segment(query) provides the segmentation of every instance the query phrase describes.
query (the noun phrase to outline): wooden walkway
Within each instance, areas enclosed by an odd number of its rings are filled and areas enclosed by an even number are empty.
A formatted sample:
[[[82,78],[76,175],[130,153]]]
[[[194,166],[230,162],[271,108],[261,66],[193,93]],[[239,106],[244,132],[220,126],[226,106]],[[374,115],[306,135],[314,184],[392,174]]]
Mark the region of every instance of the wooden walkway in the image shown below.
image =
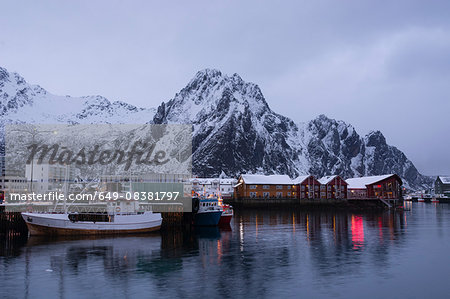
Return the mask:
[[[335,199],[309,199],[287,198],[246,198],[234,199],[230,199],[224,200],[224,203],[230,204],[236,208],[264,208],[269,209],[289,207],[296,208],[328,208],[351,209],[378,209],[395,208],[403,205],[403,200],[393,199],[365,198]]]

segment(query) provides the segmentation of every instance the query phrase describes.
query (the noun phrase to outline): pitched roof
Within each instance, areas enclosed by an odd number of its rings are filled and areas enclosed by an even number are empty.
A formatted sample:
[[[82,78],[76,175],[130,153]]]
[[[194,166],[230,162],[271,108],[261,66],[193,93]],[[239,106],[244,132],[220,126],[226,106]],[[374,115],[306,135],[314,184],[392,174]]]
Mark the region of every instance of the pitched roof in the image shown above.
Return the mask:
[[[235,184],[237,181],[237,179],[231,178],[227,178],[225,179],[220,179],[220,184]]]
[[[442,182],[442,183],[446,184],[450,184],[450,177],[443,177],[439,176],[439,177]]]
[[[299,176],[295,179],[293,181],[294,184],[300,184],[310,177],[313,177],[314,180],[315,178],[311,175],[302,175],[300,176]]]
[[[216,178],[191,178],[190,181],[191,183],[196,182],[200,183],[198,184],[206,185],[214,183],[227,184],[232,184],[236,183],[237,180],[236,179],[228,178],[224,179]]]
[[[327,184],[335,178],[337,177],[337,175],[333,175],[331,176],[325,176],[319,179],[318,181],[322,184]]]
[[[365,189],[366,185],[370,185],[388,178],[392,176],[394,176],[394,174],[386,174],[388,175],[371,176],[356,178],[351,178],[346,180],[349,189]]]
[[[245,174],[241,175],[242,178],[246,184],[274,184],[287,185],[291,185],[294,183],[293,182],[289,176],[285,175],[256,175]]]

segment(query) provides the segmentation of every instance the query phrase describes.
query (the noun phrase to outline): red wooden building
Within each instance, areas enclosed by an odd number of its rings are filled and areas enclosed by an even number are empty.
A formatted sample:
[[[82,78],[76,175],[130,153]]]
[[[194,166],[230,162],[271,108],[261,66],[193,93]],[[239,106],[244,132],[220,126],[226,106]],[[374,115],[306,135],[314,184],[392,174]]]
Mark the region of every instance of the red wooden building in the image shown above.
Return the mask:
[[[296,198],[295,187],[289,176],[285,175],[259,175],[243,174],[238,178],[238,183],[234,187],[234,199],[257,198],[265,199],[276,198],[283,198],[285,199]]]
[[[398,175],[394,174],[388,174],[386,175],[372,176],[356,178],[347,179],[348,187],[348,198],[357,198],[361,199],[365,198],[369,199],[373,198],[396,199],[401,197],[401,192],[402,180]]]
[[[305,176],[300,176],[293,180],[296,187],[297,197],[299,199],[312,198],[310,199],[317,198],[315,199],[320,198],[320,188],[321,184],[320,183],[314,176],[310,175],[303,175]]]
[[[334,175],[332,176],[325,176],[318,180],[321,184],[320,191],[320,198],[325,199],[343,199],[347,198],[347,182],[338,175]]]

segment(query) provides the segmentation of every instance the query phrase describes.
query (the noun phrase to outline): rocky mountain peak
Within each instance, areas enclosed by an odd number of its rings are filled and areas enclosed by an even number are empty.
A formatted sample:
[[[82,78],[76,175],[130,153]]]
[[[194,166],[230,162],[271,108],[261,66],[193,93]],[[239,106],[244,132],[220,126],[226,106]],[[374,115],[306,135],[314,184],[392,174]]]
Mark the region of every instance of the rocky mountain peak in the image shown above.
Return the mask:
[[[1,67],[0,68],[0,82],[8,80],[9,76],[9,74],[7,70]]]
[[[387,145],[386,140],[383,134],[379,131],[371,131],[366,135],[365,140],[367,146],[374,146]]]
[[[16,73],[9,73],[5,68],[0,68],[0,115],[2,116],[6,115],[9,111],[17,111],[21,107],[33,104],[33,98],[36,96],[36,92],[33,90],[33,86],[31,86],[25,81],[23,77]]]
[[[159,107],[154,119],[155,123],[179,122],[184,123],[201,123],[210,117],[215,115],[221,117],[228,113],[242,114],[247,110],[249,114],[261,116],[270,109],[260,89],[256,84],[243,81],[239,75],[235,74],[230,77],[215,69],[206,69],[198,72],[185,88],[175,95],[173,99],[165,103]]]

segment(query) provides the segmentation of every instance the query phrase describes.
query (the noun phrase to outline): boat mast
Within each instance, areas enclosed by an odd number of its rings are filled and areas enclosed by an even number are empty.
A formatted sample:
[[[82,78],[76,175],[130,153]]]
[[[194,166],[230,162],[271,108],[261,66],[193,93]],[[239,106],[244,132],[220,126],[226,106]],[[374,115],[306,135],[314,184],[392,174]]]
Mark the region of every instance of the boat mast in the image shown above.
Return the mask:
[[[64,200],[63,204],[64,210],[64,214],[67,214],[67,205],[66,205],[68,193],[68,173],[69,167],[66,163],[65,175],[64,182],[65,180],[64,189]]]

